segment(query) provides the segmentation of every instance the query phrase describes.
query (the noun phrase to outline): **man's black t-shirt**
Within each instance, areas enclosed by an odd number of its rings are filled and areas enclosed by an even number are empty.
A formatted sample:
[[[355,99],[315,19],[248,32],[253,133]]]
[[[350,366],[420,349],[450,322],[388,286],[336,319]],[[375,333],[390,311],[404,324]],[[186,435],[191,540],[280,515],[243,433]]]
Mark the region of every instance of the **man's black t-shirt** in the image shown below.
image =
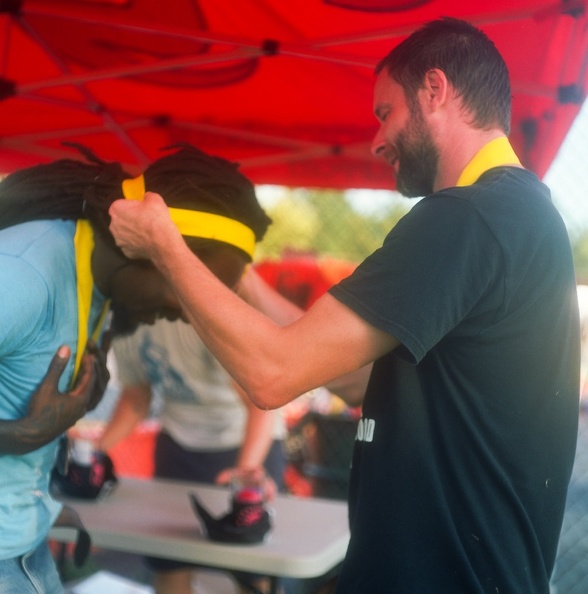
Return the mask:
[[[397,338],[403,345],[375,362],[363,408],[353,459],[350,498],[351,541],[338,586],[337,594],[548,594],[576,443],[579,384],[579,328],[576,288],[571,253],[565,226],[551,202],[548,189],[530,172],[516,168],[496,168],[486,173],[472,186],[444,190],[419,201],[389,234],[382,247],[330,292],[371,324]]]

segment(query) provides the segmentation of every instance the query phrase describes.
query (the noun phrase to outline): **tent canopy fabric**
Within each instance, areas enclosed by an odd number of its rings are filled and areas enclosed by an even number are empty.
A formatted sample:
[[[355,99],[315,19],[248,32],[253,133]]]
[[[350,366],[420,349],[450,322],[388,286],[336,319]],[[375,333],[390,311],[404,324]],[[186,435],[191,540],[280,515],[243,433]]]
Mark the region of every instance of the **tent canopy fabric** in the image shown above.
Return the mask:
[[[513,98],[512,141],[523,163],[543,177],[585,99],[588,76],[588,20],[585,0],[469,0],[233,0],[0,0],[0,172],[4,172],[62,157],[79,158],[80,154],[62,141],[84,144],[105,160],[118,160],[133,174],[160,155],[160,148],[186,141],[240,164],[242,171],[256,183],[335,188],[392,188],[393,180],[390,168],[369,154],[370,143],[378,125],[371,111],[375,64],[414,29],[430,19],[448,15],[466,19],[484,30],[502,52],[511,74]]]

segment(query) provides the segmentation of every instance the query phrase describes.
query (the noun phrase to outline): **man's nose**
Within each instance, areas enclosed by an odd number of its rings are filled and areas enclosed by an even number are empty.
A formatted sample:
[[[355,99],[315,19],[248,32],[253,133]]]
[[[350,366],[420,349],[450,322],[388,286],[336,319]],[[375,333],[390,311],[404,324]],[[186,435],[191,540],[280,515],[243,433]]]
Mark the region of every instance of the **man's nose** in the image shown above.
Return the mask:
[[[385,147],[385,143],[381,125],[373,138],[371,145],[371,154],[375,157],[382,157]]]

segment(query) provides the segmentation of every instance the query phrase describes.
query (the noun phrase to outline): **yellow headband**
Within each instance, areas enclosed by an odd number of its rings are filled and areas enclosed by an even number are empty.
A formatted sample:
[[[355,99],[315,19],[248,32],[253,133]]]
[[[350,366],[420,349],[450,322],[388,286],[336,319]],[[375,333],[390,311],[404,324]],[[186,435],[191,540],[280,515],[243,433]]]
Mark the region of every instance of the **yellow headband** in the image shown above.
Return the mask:
[[[238,221],[224,216],[206,212],[175,208],[169,207],[170,216],[180,232],[184,236],[215,240],[232,245],[240,249],[253,258],[256,243],[254,232],[246,225]],[[123,196],[129,200],[143,200],[145,192],[145,183],[143,175],[132,179],[125,179],[122,183]]]

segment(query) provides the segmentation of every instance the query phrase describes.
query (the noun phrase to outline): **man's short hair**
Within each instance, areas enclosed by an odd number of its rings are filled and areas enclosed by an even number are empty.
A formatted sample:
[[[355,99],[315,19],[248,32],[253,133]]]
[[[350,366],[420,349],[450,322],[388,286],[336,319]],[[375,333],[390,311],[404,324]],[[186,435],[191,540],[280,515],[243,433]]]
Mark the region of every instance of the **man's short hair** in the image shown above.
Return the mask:
[[[376,75],[384,70],[403,87],[409,104],[415,105],[417,92],[423,85],[425,74],[435,68],[442,70],[453,87],[461,97],[464,106],[472,116],[472,124],[481,129],[498,126],[508,135],[510,131],[511,109],[511,91],[508,70],[504,61],[494,44],[482,31],[462,20],[446,17],[428,23],[414,32],[376,65]]]

